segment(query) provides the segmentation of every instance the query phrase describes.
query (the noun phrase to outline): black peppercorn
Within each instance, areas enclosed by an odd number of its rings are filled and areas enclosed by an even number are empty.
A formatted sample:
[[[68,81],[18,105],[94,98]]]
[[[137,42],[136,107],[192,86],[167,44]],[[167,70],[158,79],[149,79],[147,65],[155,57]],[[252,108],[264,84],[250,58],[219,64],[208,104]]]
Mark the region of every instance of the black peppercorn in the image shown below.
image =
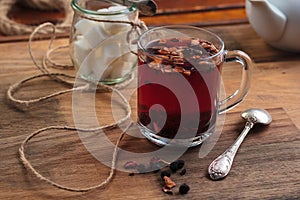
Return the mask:
[[[175,160],[175,162],[172,162],[169,167],[170,167],[170,168],[172,172],[176,172],[178,169],[178,164]]]
[[[136,174],[133,173],[129,173],[129,176],[134,176]]]
[[[182,176],[186,174],[186,169],[185,168],[181,170],[180,175]]]
[[[177,160],[176,163],[177,161],[177,165],[178,169],[182,169],[183,168],[185,163],[184,160]]]
[[[179,187],[179,193],[182,194],[187,194],[190,189],[190,187],[186,184],[185,183],[183,184]]]
[[[163,180],[165,176],[170,177],[172,175],[167,171],[162,171],[161,173],[161,177]]]

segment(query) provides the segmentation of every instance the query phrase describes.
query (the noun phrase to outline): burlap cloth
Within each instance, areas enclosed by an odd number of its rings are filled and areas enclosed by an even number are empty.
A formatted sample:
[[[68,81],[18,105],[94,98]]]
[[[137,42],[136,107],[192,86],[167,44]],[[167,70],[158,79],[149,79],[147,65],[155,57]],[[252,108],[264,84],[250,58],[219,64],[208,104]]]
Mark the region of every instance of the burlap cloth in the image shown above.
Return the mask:
[[[56,25],[56,28],[57,32],[65,32],[70,26],[72,18],[73,13],[71,8],[70,3],[71,0],[0,0],[0,33],[4,34],[5,35],[17,35],[30,34],[37,27],[35,26],[27,25],[18,23],[14,21],[7,16],[10,10],[16,3],[35,9],[46,11],[52,10],[56,10],[65,11],[65,17],[64,21]]]

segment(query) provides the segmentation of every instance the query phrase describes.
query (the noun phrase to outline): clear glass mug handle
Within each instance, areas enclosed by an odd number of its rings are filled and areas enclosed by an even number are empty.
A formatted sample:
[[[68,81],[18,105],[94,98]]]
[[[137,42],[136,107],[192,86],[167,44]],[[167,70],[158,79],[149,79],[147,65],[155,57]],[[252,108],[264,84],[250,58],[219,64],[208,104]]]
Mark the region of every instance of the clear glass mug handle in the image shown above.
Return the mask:
[[[237,50],[229,50],[225,51],[225,62],[236,62],[242,65],[242,78],[241,83],[238,89],[232,94],[219,102],[219,114],[221,114],[231,109],[243,101],[243,100],[246,96],[250,88],[252,71],[252,61],[251,59],[245,52]]]

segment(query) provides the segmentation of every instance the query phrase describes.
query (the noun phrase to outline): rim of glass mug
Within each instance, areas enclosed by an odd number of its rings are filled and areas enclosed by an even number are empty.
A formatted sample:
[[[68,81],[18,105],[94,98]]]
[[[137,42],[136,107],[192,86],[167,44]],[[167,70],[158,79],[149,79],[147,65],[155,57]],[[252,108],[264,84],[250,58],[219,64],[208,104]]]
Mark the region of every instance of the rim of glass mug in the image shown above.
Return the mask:
[[[78,11],[85,14],[89,15],[100,16],[106,15],[108,16],[113,15],[128,14],[132,12],[135,12],[137,9],[136,5],[134,4],[131,6],[124,9],[123,9],[116,11],[99,12],[94,10],[87,9],[83,7],[79,4],[82,1],[86,2],[85,1],[87,0],[72,0],[71,3],[71,8],[72,6],[73,10]]]
[[[145,45],[141,44],[141,42],[146,35],[152,32],[159,30],[167,30],[186,29],[192,29],[196,31],[200,31],[215,38],[220,44],[217,48],[219,50],[218,53],[205,57],[198,59],[203,61],[205,60],[209,60],[219,56],[219,55],[224,54],[225,45],[222,39],[216,34],[212,32],[202,28],[186,25],[165,25],[167,26],[162,26],[153,28],[146,31],[140,35],[137,45],[138,45],[138,49],[140,49],[142,50],[144,54],[149,55],[156,58],[161,59],[161,58],[154,54],[148,53],[145,47]],[[189,37],[192,37],[188,35],[186,35]],[[146,46],[148,44],[147,42]]]

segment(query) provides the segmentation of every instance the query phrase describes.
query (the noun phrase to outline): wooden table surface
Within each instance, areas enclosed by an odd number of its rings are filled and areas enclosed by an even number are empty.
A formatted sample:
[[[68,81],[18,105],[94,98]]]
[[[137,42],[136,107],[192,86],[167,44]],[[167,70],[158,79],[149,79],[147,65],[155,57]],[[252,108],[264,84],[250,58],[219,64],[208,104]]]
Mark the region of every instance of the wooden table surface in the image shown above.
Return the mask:
[[[227,49],[239,49],[247,52],[254,61],[252,83],[250,91],[246,99],[238,106],[226,114],[225,124],[219,139],[210,152],[203,158],[199,157],[201,146],[187,150],[181,157],[186,161],[187,174],[181,177],[177,174],[171,175],[178,185],[185,182],[190,185],[191,189],[189,193],[183,196],[176,193],[172,196],[161,192],[162,183],[159,173],[136,174],[132,176],[121,170],[117,171],[111,183],[103,189],[98,189],[87,192],[79,193],[65,191],[56,188],[38,179],[29,171],[25,169],[19,159],[18,150],[22,141],[32,132],[45,126],[64,125],[75,125],[72,110],[72,94],[67,94],[53,99],[25,111],[18,110],[6,101],[6,91],[10,85],[28,76],[40,73],[33,64],[28,53],[28,43],[23,39],[29,36],[1,36],[0,51],[0,153],[1,157],[0,168],[0,199],[188,199],[300,199],[300,193],[300,88],[300,54],[289,53],[277,50],[269,46],[258,36],[247,22],[242,0],[236,1],[232,0],[227,4],[222,1],[216,1],[214,6],[205,3],[197,7],[196,1],[191,1],[190,6],[162,5],[168,1],[158,1],[162,6],[160,12],[157,16],[143,18],[147,24],[155,26],[165,24],[174,24],[176,18],[181,19],[181,16],[187,16],[186,20],[179,23],[193,24],[204,27],[220,35],[224,40]],[[109,169],[90,154],[83,145],[77,132],[49,131],[34,138],[27,147],[26,154],[34,167],[47,178],[70,187],[87,187],[102,182],[108,175]],[[211,161],[225,150],[235,139],[243,128],[244,123],[240,117],[240,112],[251,107],[257,107],[266,109],[273,115],[273,122],[267,128],[256,128],[253,134],[249,134],[239,150],[229,176],[220,181],[211,181],[207,174],[207,168]],[[32,98],[68,88],[68,87],[46,78],[27,83],[16,95],[20,98],[25,99]],[[95,102],[97,115],[100,122],[107,124],[114,121],[111,108],[111,95],[107,93],[97,93]],[[119,147],[125,150],[135,152],[150,152],[158,148],[144,139],[137,139],[127,134]],[[236,65],[225,64],[223,72],[226,92],[231,93],[238,87],[240,74]],[[33,42],[34,53],[40,61],[46,50],[49,40],[42,40]],[[105,132],[114,144],[120,131],[116,130]],[[136,119],[136,94],[134,93],[130,100],[134,119]],[[55,45],[68,44],[68,38],[61,38],[55,41]],[[122,91],[124,94],[134,88],[136,82],[134,81]],[[63,52],[58,59],[68,61],[67,53]],[[122,108],[118,108],[117,113],[123,117]],[[122,166],[126,160],[119,160],[118,166]],[[197,24],[195,20],[196,15],[201,16]],[[206,21],[202,16],[208,16]],[[174,191],[179,190],[177,185]],[[107,152],[110,157],[112,152]],[[98,148],[104,148],[99,144]]]

